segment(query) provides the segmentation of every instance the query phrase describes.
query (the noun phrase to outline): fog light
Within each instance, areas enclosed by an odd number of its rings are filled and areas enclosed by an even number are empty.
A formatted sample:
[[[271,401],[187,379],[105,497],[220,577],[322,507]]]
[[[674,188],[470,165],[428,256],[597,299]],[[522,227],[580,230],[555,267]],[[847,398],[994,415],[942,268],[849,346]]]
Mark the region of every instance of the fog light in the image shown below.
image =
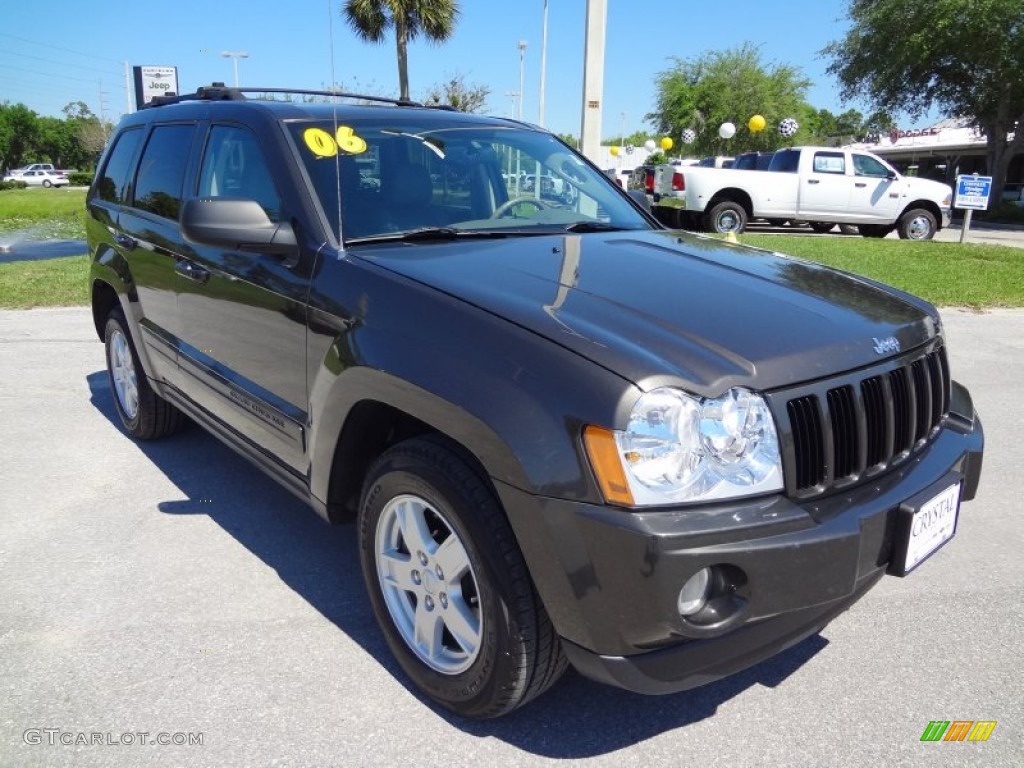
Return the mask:
[[[711,580],[711,569],[704,567],[686,581],[679,593],[677,604],[678,612],[684,617],[696,614],[705,606],[709,596]]]

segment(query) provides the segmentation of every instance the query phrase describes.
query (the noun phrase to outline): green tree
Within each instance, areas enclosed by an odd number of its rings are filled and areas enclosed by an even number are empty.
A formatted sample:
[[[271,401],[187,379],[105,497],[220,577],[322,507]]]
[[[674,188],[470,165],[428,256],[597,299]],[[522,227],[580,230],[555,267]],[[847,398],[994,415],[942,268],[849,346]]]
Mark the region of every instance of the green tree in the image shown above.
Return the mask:
[[[428,90],[424,102],[433,105],[448,105],[462,112],[478,112],[485,107],[490,90],[487,86],[480,84],[469,84],[465,81],[465,77],[461,72],[457,72],[440,84],[436,84]]]
[[[808,135],[806,125],[813,112],[805,97],[811,83],[798,68],[782,64],[764,65],[757,46],[747,43],[737,48],[706,53],[694,59],[673,59],[675,65],[657,76],[657,109],[646,116],[659,134],[672,137],[681,152],[697,155],[716,154],[733,154],[748,150],[770,151],[789,144],[798,143]],[[776,127],[786,117],[796,118],[802,129],[794,138],[786,139],[778,134]],[[749,131],[747,123],[755,113],[766,117],[767,129],[756,133]],[[737,132],[732,139],[721,139],[718,126],[726,122],[734,123]],[[679,143],[684,129],[692,129],[696,134],[696,140],[689,145]]]
[[[880,109],[917,118],[936,105],[946,116],[971,116],[984,131],[987,141],[988,168],[993,178],[992,201],[1000,201],[1009,163],[1015,153],[1024,149],[1024,126],[1024,4],[1019,0],[851,0],[848,11],[851,26],[845,37],[828,45],[822,52],[832,60],[828,72],[838,77],[851,98],[864,98]]]
[[[365,41],[379,44],[383,43],[388,29],[394,27],[395,33],[400,91],[400,99],[409,100],[408,62],[407,53],[407,44],[421,34],[429,41],[439,43],[445,41],[452,35],[459,12],[458,0],[345,0],[342,12],[351,28]]]

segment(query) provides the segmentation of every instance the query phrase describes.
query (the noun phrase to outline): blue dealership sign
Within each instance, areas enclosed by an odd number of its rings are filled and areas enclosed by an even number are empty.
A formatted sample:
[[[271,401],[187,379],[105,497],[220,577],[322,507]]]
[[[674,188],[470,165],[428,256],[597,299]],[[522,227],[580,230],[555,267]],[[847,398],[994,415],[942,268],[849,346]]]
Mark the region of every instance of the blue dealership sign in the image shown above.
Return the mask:
[[[954,207],[961,209],[986,210],[988,206],[988,201],[991,191],[992,177],[981,176],[976,175],[963,175],[957,176],[957,186]]]

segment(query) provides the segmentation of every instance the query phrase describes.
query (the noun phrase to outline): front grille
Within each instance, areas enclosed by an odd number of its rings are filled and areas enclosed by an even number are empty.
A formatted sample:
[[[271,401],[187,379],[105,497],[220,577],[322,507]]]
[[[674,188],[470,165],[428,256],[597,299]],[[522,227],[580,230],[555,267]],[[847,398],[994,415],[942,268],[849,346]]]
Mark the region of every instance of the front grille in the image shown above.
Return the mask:
[[[899,464],[928,444],[938,432],[949,409],[950,383],[944,347],[937,346],[928,351],[917,351],[873,369],[820,382],[796,390],[770,396],[780,427],[787,490],[796,496],[806,498],[847,486]]]

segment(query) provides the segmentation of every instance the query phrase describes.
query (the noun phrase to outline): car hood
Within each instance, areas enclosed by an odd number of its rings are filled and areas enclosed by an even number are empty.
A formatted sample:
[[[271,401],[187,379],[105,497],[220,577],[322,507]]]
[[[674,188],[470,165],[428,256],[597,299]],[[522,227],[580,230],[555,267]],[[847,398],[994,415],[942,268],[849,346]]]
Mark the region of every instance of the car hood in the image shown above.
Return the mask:
[[[621,232],[430,243],[363,245],[353,254],[482,308],[545,337],[647,389],[667,385],[684,386],[697,393],[714,397],[733,385],[765,390],[807,381],[870,364],[928,341],[939,332],[937,315],[927,302],[862,278],[763,250],[729,245],[714,239],[668,232]]]

